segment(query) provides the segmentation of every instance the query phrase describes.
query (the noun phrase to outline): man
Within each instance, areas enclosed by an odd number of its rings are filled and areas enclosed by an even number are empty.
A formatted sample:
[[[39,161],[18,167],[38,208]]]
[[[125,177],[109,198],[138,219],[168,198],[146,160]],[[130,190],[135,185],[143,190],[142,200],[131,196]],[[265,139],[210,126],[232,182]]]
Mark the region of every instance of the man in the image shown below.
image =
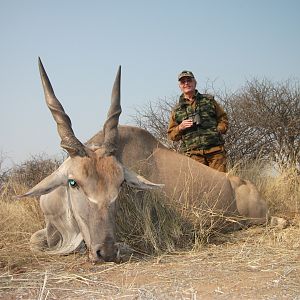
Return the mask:
[[[208,94],[200,94],[196,88],[197,83],[193,74],[191,71],[183,71],[178,75],[179,86],[182,92],[178,103],[172,111],[169,123],[168,132],[168,138],[174,141],[182,140],[181,147],[181,151],[186,155],[206,165],[222,172],[226,172],[226,154],[224,148],[224,140],[221,134],[225,134],[228,128],[228,119],[226,114],[220,105],[215,100],[213,96]]]

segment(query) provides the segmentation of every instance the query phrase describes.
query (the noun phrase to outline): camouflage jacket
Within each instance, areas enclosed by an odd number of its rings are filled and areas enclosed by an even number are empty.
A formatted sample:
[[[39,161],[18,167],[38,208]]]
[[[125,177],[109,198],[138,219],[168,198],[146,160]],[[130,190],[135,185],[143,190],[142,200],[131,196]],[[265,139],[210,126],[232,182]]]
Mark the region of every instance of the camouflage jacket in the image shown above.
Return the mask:
[[[200,94],[197,90],[192,103],[186,99],[181,95],[178,103],[173,110],[171,114],[168,130],[168,138],[175,141],[182,140],[181,150],[184,152],[192,150],[196,150],[209,149],[224,144],[224,140],[222,136],[228,130],[228,119],[226,114],[219,104],[215,101],[214,97],[208,94]],[[193,126],[182,131],[179,130],[179,126],[182,121],[191,118],[195,121]]]

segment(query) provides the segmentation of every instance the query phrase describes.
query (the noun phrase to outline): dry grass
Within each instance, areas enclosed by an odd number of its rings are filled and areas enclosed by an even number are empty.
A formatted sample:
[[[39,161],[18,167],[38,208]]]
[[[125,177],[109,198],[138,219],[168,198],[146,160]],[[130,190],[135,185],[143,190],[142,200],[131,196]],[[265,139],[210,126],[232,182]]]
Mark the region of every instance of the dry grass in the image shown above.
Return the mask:
[[[93,266],[87,262],[84,256],[73,255],[57,258],[39,259],[16,269],[2,272],[0,276],[0,299],[19,299],[88,299],[199,299],[213,299],[217,298],[226,299],[298,299],[300,286],[299,226],[287,228],[283,231],[269,228],[253,228],[243,231],[227,234],[222,244],[210,244],[198,252],[190,251],[157,256],[141,257],[132,256],[130,260],[119,265],[111,263]]]
[[[281,175],[274,178],[265,182],[264,193],[270,207],[271,211],[275,214],[283,215],[289,218],[293,217],[300,213],[300,181],[299,170],[297,173],[296,169],[285,169],[281,174]]]
[[[34,179],[31,168],[26,168],[26,172],[19,169],[6,174],[5,178],[1,176],[0,208],[0,299],[15,299],[23,295],[23,299],[98,299],[129,299],[196,299],[197,294],[205,299],[209,299],[222,296],[226,299],[238,299],[241,295],[250,300],[254,296],[258,299],[280,298],[295,299],[300,290],[300,234],[299,207],[300,201],[299,178],[293,170],[288,170],[280,176],[272,177],[261,174],[255,166],[233,171],[240,172],[242,176],[256,183],[267,200],[273,213],[289,217],[291,226],[283,230],[267,227],[259,227],[223,235],[219,233],[215,235],[212,227],[207,231],[202,222],[195,222],[195,218],[182,214],[161,199],[159,194],[144,193],[143,195],[136,193],[137,201],[128,190],[123,190],[124,195],[132,195],[119,204],[117,219],[117,231],[119,240],[131,246],[135,250],[122,265],[108,264],[91,266],[85,255],[76,254],[62,257],[49,256],[45,253],[37,254],[30,251],[29,243],[30,235],[45,225],[37,199],[14,200],[12,196],[22,193],[30,187]],[[39,178],[45,176],[43,169],[39,166]],[[30,186],[26,180],[28,170],[30,170]],[[46,171],[51,172],[56,166],[55,164]],[[197,211],[199,221],[204,217]],[[261,294],[256,294],[261,288]]]
[[[202,222],[208,218],[207,213],[202,211],[202,216],[199,215],[199,209],[197,218],[190,216],[197,211],[191,207],[188,214],[179,210],[174,203],[172,206],[159,192],[136,192],[125,187],[121,196],[122,201],[120,201],[117,213],[117,234],[119,239],[133,248],[137,252],[146,254],[154,254],[158,255],[162,253],[169,253],[180,249],[183,250],[191,249],[197,245],[202,245],[205,240],[207,240],[212,231],[208,226],[204,232]]]
[[[38,199],[29,199],[19,200],[14,197],[23,193],[56,169],[60,161],[45,158],[41,156],[29,160],[20,165],[13,168],[0,176],[0,204],[0,266],[6,270],[17,268],[35,260],[36,258],[30,250],[29,241],[32,234],[44,226],[44,220],[43,215],[40,209]]]

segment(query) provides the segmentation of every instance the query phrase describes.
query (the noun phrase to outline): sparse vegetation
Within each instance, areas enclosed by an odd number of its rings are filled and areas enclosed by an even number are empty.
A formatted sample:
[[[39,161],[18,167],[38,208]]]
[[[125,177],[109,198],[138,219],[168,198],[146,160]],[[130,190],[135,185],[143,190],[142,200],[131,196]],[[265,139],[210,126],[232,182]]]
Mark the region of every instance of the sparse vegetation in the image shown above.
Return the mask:
[[[23,200],[19,200],[15,197],[21,194],[28,190],[56,169],[60,165],[60,160],[47,158],[43,155],[41,155],[26,161],[20,165],[14,167],[0,174],[0,204],[0,258],[1,266],[10,269],[21,265],[30,261],[34,260],[34,256],[29,249],[29,244],[30,236],[36,231],[42,228],[44,224],[44,218],[39,206],[39,199],[28,198]]]
[[[193,278],[195,274],[201,274],[203,284],[208,286],[207,295],[213,295],[214,289],[208,293],[210,284],[219,278],[224,283],[221,289],[229,295],[252,295],[250,291],[236,289],[236,294],[227,288],[233,283],[234,274],[247,278],[246,282],[256,281],[259,275],[263,276],[260,286],[265,295],[272,295],[263,283],[268,279],[272,282],[281,278],[278,284],[282,289],[276,291],[276,295],[295,294],[294,290],[300,289],[300,284],[297,280],[300,270],[297,266],[297,255],[300,245],[299,226],[299,206],[300,200],[299,179],[292,169],[278,176],[268,176],[260,172],[262,168],[261,161],[256,164],[241,164],[232,169],[232,173],[239,174],[257,183],[274,213],[288,217],[292,226],[284,230],[278,230],[267,227],[254,228],[230,234],[213,236],[213,231],[204,232],[200,222],[192,222],[166,203],[160,201],[158,194],[145,193],[141,198],[138,191],[136,195],[139,199],[125,197],[127,193],[126,188],[122,191],[125,201],[119,204],[117,228],[119,240],[137,250],[127,263],[119,265],[108,264],[93,266],[86,261],[86,255],[50,256],[45,253],[34,253],[30,251],[29,241],[31,234],[44,227],[44,220],[39,207],[38,199],[15,200],[14,196],[25,191],[34,182],[38,181],[56,168],[58,162],[41,158],[29,161],[6,173],[1,182],[0,215],[0,290],[3,295],[9,295],[10,291],[14,294],[24,295],[28,299],[54,299],[63,295],[68,299],[80,299],[84,296],[90,299],[97,297],[108,299],[113,295],[117,296],[139,295],[146,293],[169,296],[174,294],[174,288],[168,288],[166,278],[173,278],[172,274],[186,273],[186,280]],[[137,278],[144,280],[151,286],[151,291],[136,282]],[[222,277],[224,270],[230,270],[234,273],[228,277]],[[46,169],[36,172],[33,166],[37,166],[37,170],[41,170],[44,163]],[[192,295],[181,290],[181,296]],[[255,269],[255,280],[250,276]],[[148,277],[139,277],[147,271]],[[185,282],[183,277],[180,281]],[[165,284],[160,285],[158,281]]]
[[[128,192],[128,188],[123,188],[118,207],[117,220],[117,233],[120,241],[124,242],[139,252],[151,254],[158,254],[180,250],[189,250],[197,248],[206,243],[215,232],[213,226],[207,227],[207,219],[212,217],[209,213],[189,206],[185,211],[162,199],[158,192]],[[28,245],[31,234],[43,227],[44,219],[39,207],[38,199],[16,200],[15,196],[26,191],[58,167],[59,161],[40,157],[25,162],[21,165],[10,170],[2,177],[0,198],[1,204],[0,212],[1,224],[1,245],[0,249],[11,252],[10,247],[15,248],[20,246],[20,241]],[[262,162],[258,160],[256,164],[243,163],[232,168],[231,173],[250,180],[256,184],[263,194],[269,205],[271,213],[283,216],[294,217],[300,213],[300,189],[299,178],[296,171],[292,169],[286,170],[286,172],[276,176],[266,174]],[[8,259],[5,264],[9,264]]]
[[[257,299],[282,297],[294,299],[299,296],[300,284],[299,250],[300,246],[300,194],[299,159],[299,87],[290,83],[274,85],[267,81],[259,82],[254,80],[234,95],[230,95],[231,103],[226,96],[220,97],[233,120],[232,127],[227,139],[231,166],[230,173],[252,181],[258,188],[268,203],[270,214],[288,218],[290,226],[282,231],[271,227],[260,227],[227,234],[216,231],[214,225],[214,216],[211,211],[204,211],[191,205],[183,209],[170,204],[157,192],[136,192],[123,188],[118,204],[116,229],[118,240],[134,250],[122,265],[109,264],[93,266],[86,262],[86,256],[78,254],[63,256],[49,256],[45,253],[35,253],[30,250],[29,240],[32,234],[45,226],[38,199],[29,199],[17,200],[15,196],[24,193],[56,169],[62,161],[38,156],[8,170],[1,169],[2,163],[0,159],[0,298],[17,294],[29,299],[83,299],[122,297],[142,299],[154,299],[156,295],[166,295],[173,299],[177,297],[196,299],[196,292],[188,290],[176,295],[178,276],[185,285],[194,287],[193,282],[195,275],[201,276],[201,281],[209,289],[211,282],[217,278],[225,284],[216,283],[217,289],[203,294],[209,298],[215,293],[227,293],[227,299],[243,295],[247,298],[257,297]],[[174,103],[165,99],[156,104],[150,104],[150,108],[141,108],[134,119],[138,125],[148,130],[166,145],[176,150],[177,145],[171,144],[165,139],[165,134],[169,112]],[[247,283],[250,277],[255,288],[253,293],[237,288],[242,275]],[[270,112],[268,127],[260,121]],[[263,283],[266,279],[268,274],[270,293]],[[262,294],[258,295],[256,290],[258,283]],[[278,127],[278,121],[286,126]],[[141,260],[147,270],[140,265]],[[141,287],[142,280],[147,283]],[[61,284],[69,286],[61,288]],[[229,277],[226,272],[231,272]]]

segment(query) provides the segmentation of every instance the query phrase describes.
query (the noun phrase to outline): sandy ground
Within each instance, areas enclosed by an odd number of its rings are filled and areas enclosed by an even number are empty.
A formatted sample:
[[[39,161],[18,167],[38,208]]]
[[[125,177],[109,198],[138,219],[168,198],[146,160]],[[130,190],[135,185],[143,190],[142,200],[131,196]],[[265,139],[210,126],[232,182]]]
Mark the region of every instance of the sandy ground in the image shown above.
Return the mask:
[[[218,240],[199,250],[186,253],[177,253],[155,257],[133,254],[124,262],[120,264],[108,263],[93,265],[88,262],[86,255],[74,255],[52,258],[42,257],[29,264],[0,270],[0,299],[147,299],[294,299],[300,299],[300,230],[298,225],[281,230],[257,227],[229,234],[218,238]]]

